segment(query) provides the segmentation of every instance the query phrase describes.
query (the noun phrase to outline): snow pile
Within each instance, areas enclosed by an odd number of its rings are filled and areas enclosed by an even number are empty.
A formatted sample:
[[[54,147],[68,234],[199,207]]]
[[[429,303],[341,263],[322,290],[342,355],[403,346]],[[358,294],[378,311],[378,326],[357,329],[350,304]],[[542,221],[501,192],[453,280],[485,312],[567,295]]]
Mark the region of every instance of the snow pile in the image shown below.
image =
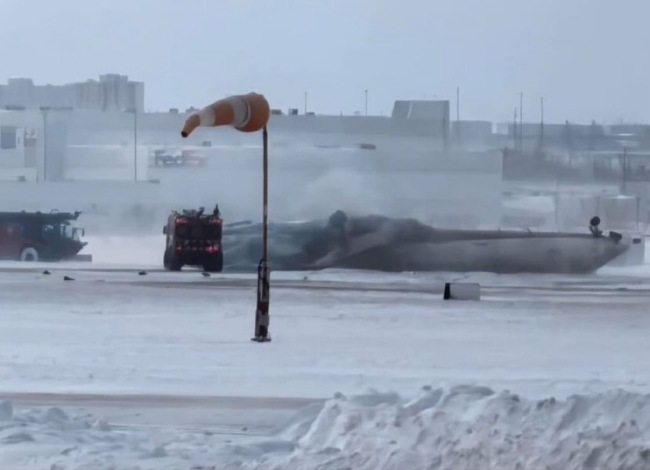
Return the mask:
[[[295,469],[415,470],[422,469],[555,469],[650,469],[650,395],[641,395],[618,390],[591,396],[574,395],[562,401],[551,398],[538,401],[525,400],[509,392],[497,393],[487,387],[459,386],[449,389],[425,388],[417,399],[408,402],[393,394],[372,394],[348,398],[340,395],[326,402],[319,410],[306,410],[287,426],[279,436],[287,441],[284,446],[269,442],[266,447],[249,448],[249,458],[256,450],[261,454],[253,461],[242,460],[227,468],[288,470]]]
[[[15,465],[21,465],[21,468],[31,468],[31,465],[47,463],[48,467],[57,468],[56,461],[61,459],[67,460],[86,445],[95,444],[103,441],[108,447],[113,439],[107,437],[111,429],[108,424],[100,420],[93,419],[89,416],[71,417],[59,408],[55,407],[44,409],[16,411],[12,403],[4,400],[0,405],[0,463],[5,468]],[[39,459],[34,458],[33,454],[51,454],[51,458]]]
[[[618,390],[596,395],[575,395],[565,399],[524,400],[509,392],[497,393],[486,387],[459,386],[448,389],[424,389],[418,398],[408,401],[395,394],[374,393],[351,397],[339,394],[324,403],[316,403],[300,411],[271,439],[262,440],[208,431],[111,425],[87,415],[72,417],[58,407],[17,412],[9,402],[0,403],[0,468],[67,470],[149,469],[298,470],[412,470],[427,469],[590,470],[641,470],[650,468],[650,396]]]
[[[223,460],[220,451],[224,444],[208,433],[188,433],[177,430],[161,431],[137,429],[122,429],[90,415],[72,415],[57,407],[16,411],[10,401],[0,402],[0,468],[5,469],[50,470],[163,470],[199,468],[204,461]]]

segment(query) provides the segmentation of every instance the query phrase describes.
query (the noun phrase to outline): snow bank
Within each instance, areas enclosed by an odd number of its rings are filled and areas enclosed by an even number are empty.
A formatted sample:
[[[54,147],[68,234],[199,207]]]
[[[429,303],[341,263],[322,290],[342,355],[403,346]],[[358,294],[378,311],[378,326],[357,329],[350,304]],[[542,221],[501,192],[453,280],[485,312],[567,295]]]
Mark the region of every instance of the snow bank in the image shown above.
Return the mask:
[[[8,402],[0,403],[0,468],[48,468],[52,470],[93,469],[135,469],[314,470],[395,470],[444,469],[599,470],[615,469],[640,470],[650,468],[650,396],[618,390],[596,395],[575,395],[561,401],[551,398],[536,401],[524,399],[507,391],[498,393],[486,387],[457,386],[449,389],[424,388],[418,398],[406,400],[393,393],[373,393],[350,397],[339,394],[324,403],[316,403],[300,411],[270,439],[238,438],[234,435],[222,436],[208,430],[157,429],[145,427],[127,429],[95,419],[88,415],[74,416],[58,408],[18,411]]]
[[[348,398],[340,395],[326,402],[319,410],[307,409],[289,423],[278,436],[286,442],[283,447],[280,442],[257,446],[239,454],[250,457],[256,450],[260,453],[253,461],[242,460],[228,468],[247,469],[317,469],[321,470],[350,469],[360,470],[475,469],[483,468],[498,469],[650,469],[650,395],[635,394],[619,390],[592,396],[575,395],[561,401],[551,398],[538,401],[525,400],[509,392],[497,393],[487,387],[459,386],[449,389],[425,388],[417,399],[406,401],[393,394],[373,394]]]
[[[168,470],[201,468],[202,462],[228,459],[221,456],[222,442],[210,433],[191,433],[176,429],[162,430],[114,425],[87,414],[75,414],[56,407],[21,410],[16,410],[10,401],[0,402],[0,469],[45,470]]]
[[[109,451],[113,440],[108,435],[110,427],[106,422],[86,416],[70,416],[60,408],[54,407],[42,409],[15,411],[12,403],[4,400],[0,405],[0,468],[57,468],[56,463],[60,460],[70,460],[83,447],[103,442],[105,452]],[[43,458],[35,458],[39,454],[49,454]]]

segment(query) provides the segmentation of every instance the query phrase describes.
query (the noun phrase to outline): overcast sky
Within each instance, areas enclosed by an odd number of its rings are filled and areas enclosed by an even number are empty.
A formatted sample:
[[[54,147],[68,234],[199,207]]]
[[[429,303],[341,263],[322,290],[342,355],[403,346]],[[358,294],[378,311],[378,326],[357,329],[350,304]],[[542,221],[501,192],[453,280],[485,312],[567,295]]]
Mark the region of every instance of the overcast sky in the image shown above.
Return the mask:
[[[201,106],[229,94],[256,91],[265,93],[275,108],[303,107],[304,91],[309,92],[308,108],[319,113],[350,113],[364,110],[364,89],[368,90],[369,114],[390,113],[394,99],[450,98],[455,111],[456,85],[461,87],[461,118],[510,120],[523,90],[525,120],[539,120],[539,97],[545,96],[547,120],[585,122],[650,121],[650,0],[109,0],[0,0],[1,43],[0,82],[10,77],[32,77],[38,84],[80,81],[109,72],[120,73],[145,83],[146,109],[159,110],[177,107]]]

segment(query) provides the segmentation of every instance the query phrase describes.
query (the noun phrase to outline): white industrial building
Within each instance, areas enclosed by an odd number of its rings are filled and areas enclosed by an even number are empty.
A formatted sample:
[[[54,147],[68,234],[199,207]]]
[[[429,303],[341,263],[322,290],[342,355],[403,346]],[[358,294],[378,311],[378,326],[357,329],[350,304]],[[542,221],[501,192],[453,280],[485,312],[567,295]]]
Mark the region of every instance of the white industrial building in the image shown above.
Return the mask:
[[[31,78],[12,78],[4,85],[0,85],[0,108],[7,109],[24,109],[28,110],[46,108],[63,108],[79,110],[114,111],[133,110],[140,112],[144,112],[144,83],[131,81],[125,75],[113,74],[100,75],[99,80],[92,79],[82,82],[59,85],[36,85]]]

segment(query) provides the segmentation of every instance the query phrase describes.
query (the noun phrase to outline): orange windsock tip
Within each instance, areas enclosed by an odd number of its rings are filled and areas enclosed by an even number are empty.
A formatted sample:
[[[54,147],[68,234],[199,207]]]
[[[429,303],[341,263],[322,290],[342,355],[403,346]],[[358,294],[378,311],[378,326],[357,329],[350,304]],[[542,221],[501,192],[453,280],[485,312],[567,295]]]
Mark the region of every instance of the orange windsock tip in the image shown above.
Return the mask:
[[[186,121],[184,126],[181,132],[182,137],[185,138],[187,137],[201,124],[199,115],[196,113],[189,117]]]
[[[228,125],[242,132],[255,132],[266,126],[270,117],[270,105],[263,95],[255,93],[249,93],[245,95],[234,95],[214,102],[188,117],[181,132],[182,137],[186,138],[198,127],[212,127]]]

